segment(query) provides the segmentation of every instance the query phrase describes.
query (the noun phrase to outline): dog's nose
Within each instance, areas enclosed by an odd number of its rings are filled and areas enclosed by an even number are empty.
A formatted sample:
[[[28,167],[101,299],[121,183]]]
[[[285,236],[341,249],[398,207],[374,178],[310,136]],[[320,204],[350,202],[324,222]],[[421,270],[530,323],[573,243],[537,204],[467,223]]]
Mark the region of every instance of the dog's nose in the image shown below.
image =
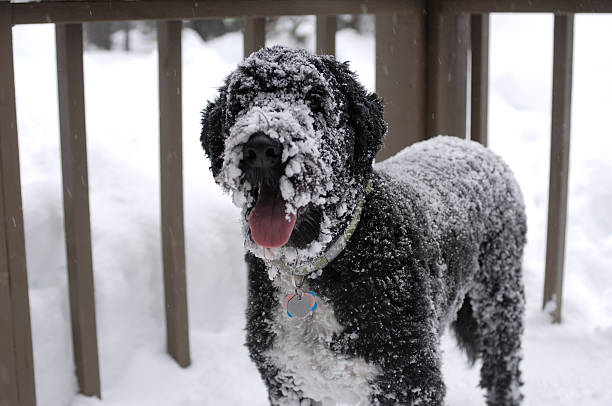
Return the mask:
[[[248,167],[260,169],[272,168],[280,164],[281,160],[282,148],[281,144],[262,133],[258,132],[251,136],[243,148],[243,163]]]

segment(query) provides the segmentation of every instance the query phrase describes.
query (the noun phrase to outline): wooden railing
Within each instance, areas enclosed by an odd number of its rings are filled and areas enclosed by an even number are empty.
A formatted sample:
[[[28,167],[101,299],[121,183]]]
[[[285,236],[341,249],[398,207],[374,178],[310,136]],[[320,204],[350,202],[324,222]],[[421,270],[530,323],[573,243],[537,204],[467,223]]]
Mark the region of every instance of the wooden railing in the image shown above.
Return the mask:
[[[172,1],[46,1],[30,3],[0,2],[0,405],[32,406],[36,404],[35,393],[18,151],[12,43],[12,26],[17,24],[56,23],[56,36],[65,227],[75,365],[80,393],[101,397],[95,315],[89,208],[84,102],[82,22],[128,20],[158,20],[161,196],[162,236],[168,351],[183,368],[190,364],[186,288],[183,219],[181,107],[181,20],[244,16],[244,50],[247,55],[265,45],[265,16],[317,14],[317,53],[335,54],[336,14],[376,13],[376,90],[386,100],[385,117],[389,124],[389,134],[378,159],[383,159],[408,144],[440,134],[466,136],[468,50],[471,46],[471,138],[487,144],[488,64],[488,12],[546,12],[555,14],[553,99],[551,137],[550,183],[544,303],[555,300],[554,322],[561,321],[561,310],[567,195],[574,12],[612,12],[612,0],[515,0],[506,2],[493,0],[226,0]]]

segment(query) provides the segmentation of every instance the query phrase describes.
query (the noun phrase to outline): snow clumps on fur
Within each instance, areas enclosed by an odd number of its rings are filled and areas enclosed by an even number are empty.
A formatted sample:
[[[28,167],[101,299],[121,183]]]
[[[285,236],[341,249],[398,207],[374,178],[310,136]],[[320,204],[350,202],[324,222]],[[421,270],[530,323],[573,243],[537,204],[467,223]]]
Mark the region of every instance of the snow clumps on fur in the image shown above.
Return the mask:
[[[354,77],[345,64],[338,64],[332,57],[318,57],[301,50],[291,50],[282,46],[263,49],[251,55],[227,78],[217,100],[209,105],[204,114],[203,143],[212,160],[212,168],[216,181],[232,194],[234,204],[242,209],[245,220],[256,202],[255,196],[258,185],[251,185],[245,178],[240,167],[244,145],[253,134],[260,132],[281,143],[283,172],[279,181],[280,192],[286,204],[286,215],[298,214],[309,207],[318,207],[323,214],[318,237],[305,247],[298,248],[290,246],[267,250],[266,258],[281,258],[287,263],[298,265],[316,259],[350,221],[354,209],[363,197],[372,160],[380,145],[380,140],[386,129],[382,116],[378,117],[376,142],[369,146],[349,142],[359,135],[362,144],[365,128],[351,128],[351,115],[355,109],[351,104],[351,92],[360,94],[365,101],[359,108],[367,108],[367,102],[377,106],[379,102],[375,95],[368,96],[364,89],[354,81],[356,87],[342,90],[339,85],[340,75]],[[251,239],[247,220],[244,224],[245,247],[260,258],[264,257],[263,249]],[[224,150],[213,151],[204,140],[220,137]],[[356,170],[355,164],[359,164],[355,153],[367,154],[366,161],[368,170]]]

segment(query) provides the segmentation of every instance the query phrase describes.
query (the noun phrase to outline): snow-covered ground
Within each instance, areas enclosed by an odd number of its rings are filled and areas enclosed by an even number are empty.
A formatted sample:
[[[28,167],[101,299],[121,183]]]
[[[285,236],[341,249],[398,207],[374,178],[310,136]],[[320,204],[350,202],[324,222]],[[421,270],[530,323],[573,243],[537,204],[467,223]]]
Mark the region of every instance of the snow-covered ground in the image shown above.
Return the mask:
[[[87,128],[93,250],[103,401],[76,395],[77,387],[73,370],[63,230],[54,37],[52,26],[19,26],[13,29],[18,118],[37,394],[41,406],[266,405],[266,392],[244,346],[245,271],[237,210],[213,182],[199,144],[199,112],[224,77],[242,59],[241,35],[232,33],[204,44],[193,32],[183,31],[183,66],[185,225],[193,366],[183,370],[165,354],[164,312],[160,247],[157,78],[157,57],[154,43],[140,38],[135,53],[90,51],[85,54]],[[525,405],[612,405],[610,378],[612,371],[612,219],[609,214],[612,203],[612,51],[604,39],[612,37],[612,16],[578,16],[576,20],[570,192],[563,325],[553,325],[541,308],[544,261],[548,175],[553,18],[549,15],[494,15],[492,19],[491,54],[490,146],[513,167],[525,194],[529,219],[529,243],[524,260],[528,305],[524,350]],[[476,368],[469,370],[451,338],[444,338],[444,371],[448,388],[448,405],[484,405]],[[340,31],[337,38],[340,59],[349,59],[368,89],[374,86],[374,40],[349,31]]]

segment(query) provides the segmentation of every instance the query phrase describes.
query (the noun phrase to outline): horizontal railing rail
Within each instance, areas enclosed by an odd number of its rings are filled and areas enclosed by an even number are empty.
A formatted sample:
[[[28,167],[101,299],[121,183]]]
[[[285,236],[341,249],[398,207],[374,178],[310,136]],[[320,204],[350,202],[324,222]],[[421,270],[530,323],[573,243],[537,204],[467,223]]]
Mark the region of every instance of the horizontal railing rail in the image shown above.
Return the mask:
[[[280,0],[198,0],[164,0],[147,0],[145,8],[142,1],[105,1],[78,0],[76,1],[48,1],[12,4],[12,24],[61,23],[76,23],[100,21],[204,19],[250,16],[255,17],[294,15],[385,14],[409,14],[422,10],[424,3],[439,3],[441,12],[448,13],[532,12],[562,14],[567,13],[612,13],[612,2],[605,0],[516,0],[508,1],[486,0],[389,0],[354,1],[350,0],[294,0],[290,1]]]
[[[544,303],[555,300],[554,322],[560,322],[561,315],[569,159],[570,119],[574,13],[612,12],[612,0],[515,0],[504,2],[493,0],[320,0],[80,1],[50,1],[16,3],[0,0],[0,332],[0,405],[32,406],[36,405],[27,281],[15,101],[12,42],[12,26],[19,24],[56,23],[56,38],[67,265],[75,363],[80,393],[101,397],[97,340],[91,247],[84,105],[83,96],[82,23],[98,21],[153,20],[158,22],[161,196],[161,227],[168,352],[182,367],[190,365],[189,333],[187,310],[183,216],[181,97],[181,20],[233,17],[244,18],[244,56],[266,45],[265,17],[286,15],[316,15],[316,52],[335,55],[336,14],[376,14],[376,90],[385,99],[385,117],[390,127],[385,146],[377,158],[384,159],[409,144],[441,134],[466,137],[466,115],[471,115],[471,138],[487,145],[489,12],[545,12],[555,14],[554,59],[549,206]],[[471,49],[471,105],[467,106],[468,49]]]
[[[513,13],[525,12],[532,13],[552,13],[556,14],[579,13],[612,13],[612,2],[605,0],[510,0],[506,1],[492,0],[441,0],[442,6],[442,11],[446,13],[455,13],[459,12],[476,13],[508,12]]]
[[[190,0],[162,1],[153,0],[144,2],[136,1],[64,1],[21,3],[13,3],[13,24],[58,23],[69,23],[102,21],[202,19],[236,17],[260,17],[290,15],[304,15],[372,14],[387,13],[406,14],[418,11],[423,0],[383,0],[369,1],[337,0],[268,0],[264,1],[256,0]]]

